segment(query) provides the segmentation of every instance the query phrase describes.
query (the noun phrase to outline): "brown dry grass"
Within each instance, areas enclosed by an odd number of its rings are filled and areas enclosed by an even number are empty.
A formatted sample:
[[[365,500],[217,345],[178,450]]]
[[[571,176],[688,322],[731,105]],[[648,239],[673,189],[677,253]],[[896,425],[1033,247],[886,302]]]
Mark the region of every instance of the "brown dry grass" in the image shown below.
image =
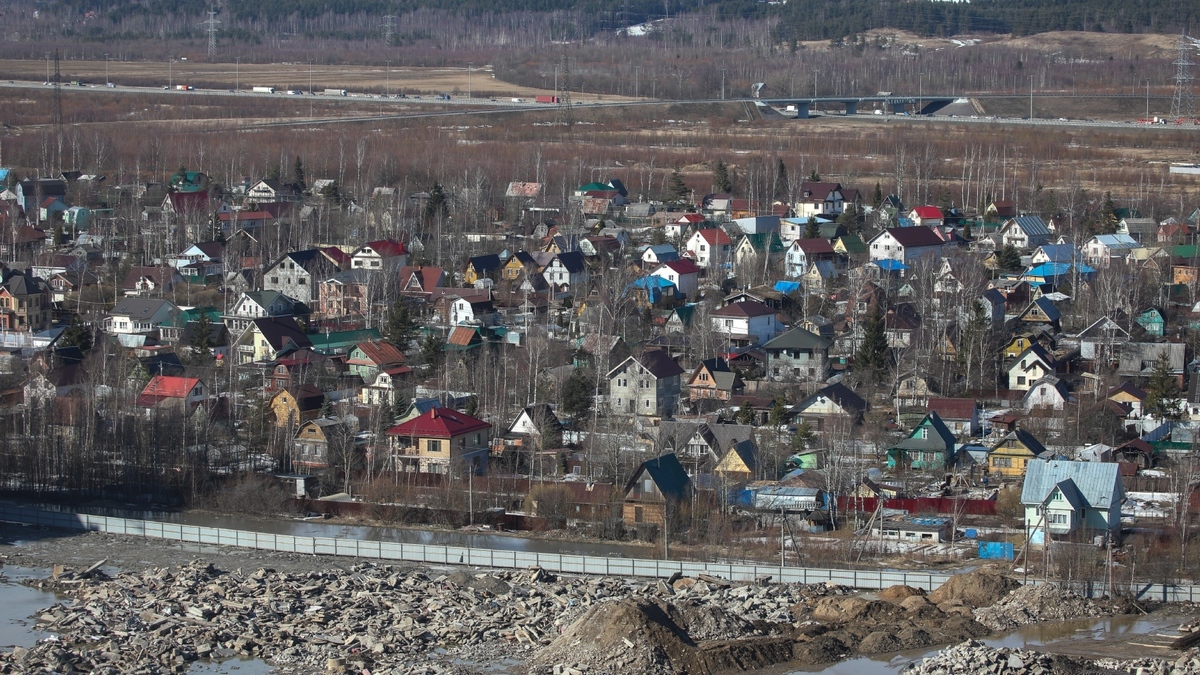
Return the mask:
[[[495,79],[490,67],[474,68],[469,74],[466,68],[409,68],[366,66],[333,66],[313,64],[311,68],[311,89],[318,93],[327,88],[345,89],[352,93],[382,94],[386,92],[425,95],[447,93],[464,96],[470,90],[475,98],[532,98],[538,95],[553,95],[554,91],[512,84]],[[212,63],[192,61],[158,62],[128,62],[108,61],[108,79],[116,84],[138,86],[164,86],[169,83],[190,85],[200,88],[231,89],[238,85],[244,91],[256,86],[272,86],[280,90],[297,89],[308,92],[310,83],[309,63],[259,64]],[[90,84],[103,84],[105,80],[105,61],[61,61],[60,70],[62,82],[80,80]],[[13,80],[45,81],[47,75],[46,62],[31,60],[0,60],[0,71]],[[573,93],[572,101],[598,101],[634,100],[623,97]]]

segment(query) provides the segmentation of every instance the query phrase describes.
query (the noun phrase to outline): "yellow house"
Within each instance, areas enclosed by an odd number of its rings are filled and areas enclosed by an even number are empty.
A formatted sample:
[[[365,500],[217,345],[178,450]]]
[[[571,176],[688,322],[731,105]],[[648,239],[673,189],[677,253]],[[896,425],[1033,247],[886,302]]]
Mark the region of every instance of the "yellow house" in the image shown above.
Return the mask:
[[[390,428],[386,433],[392,440],[393,461],[396,469],[411,472],[445,474],[468,467],[477,473],[486,469],[490,441],[488,431],[492,425],[486,422],[449,408],[434,408],[426,413]]]
[[[714,474],[733,483],[748,481],[754,477],[756,462],[753,443],[744,442],[734,444],[713,469]]]
[[[1002,356],[1005,358],[1015,358],[1019,356],[1035,342],[1027,335],[1021,335],[1013,338],[1002,350]]]
[[[1024,475],[1027,466],[1030,462],[1049,458],[1049,454],[1041,443],[1031,434],[1027,430],[1017,429],[1008,434],[995,446],[988,453],[988,468],[990,472],[1006,477],[1019,477]]]
[[[513,256],[502,269],[502,277],[506,280],[516,280],[521,278],[525,272],[525,266],[517,256]]]
[[[270,399],[268,406],[275,419],[275,425],[280,428],[289,428],[317,418],[324,403],[325,399],[324,393],[318,388],[310,384],[305,384],[298,387],[281,390]]]

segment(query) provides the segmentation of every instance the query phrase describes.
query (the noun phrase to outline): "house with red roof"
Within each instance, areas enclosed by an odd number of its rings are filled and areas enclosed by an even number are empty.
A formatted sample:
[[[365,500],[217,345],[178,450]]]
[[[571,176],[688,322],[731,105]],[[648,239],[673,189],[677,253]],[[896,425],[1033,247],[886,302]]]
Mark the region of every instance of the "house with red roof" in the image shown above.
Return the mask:
[[[400,269],[400,295],[430,300],[436,289],[443,287],[445,279],[445,272],[441,267],[431,266],[406,266]]]
[[[978,435],[980,431],[980,419],[979,410],[976,399],[966,398],[948,398],[930,397],[927,402],[926,412],[936,412],[949,430],[958,438],[972,437]]]
[[[724,230],[719,228],[697,230],[688,240],[685,246],[686,254],[695,261],[698,266],[704,269],[713,269],[728,265],[731,256],[732,240]]]
[[[365,269],[375,271],[392,271],[402,268],[407,264],[408,252],[400,241],[389,239],[382,239],[375,241],[369,242],[360,247],[350,254],[351,269]]]
[[[815,216],[837,216],[843,212],[845,201],[841,184],[834,182],[812,182],[806,181],[801,183],[799,196],[791,208],[798,219],[805,219]]]
[[[140,407],[148,409],[173,409],[189,415],[209,399],[209,391],[200,378],[162,375],[154,375],[136,399],[136,404]]]
[[[442,474],[457,472],[469,467],[479,474],[486,469],[489,446],[489,431],[492,425],[484,421],[449,408],[437,407],[419,416],[390,428],[386,433],[390,440],[391,459],[397,471]]]
[[[170,192],[165,196],[161,206],[161,211],[164,217],[172,216],[176,217],[197,216],[195,215],[205,216],[212,213],[214,200],[204,190],[194,192]]]
[[[678,260],[664,263],[654,270],[651,274],[662,278],[675,284],[678,291],[688,298],[695,297],[698,290],[699,280],[701,269],[696,263],[691,260],[685,258]]]
[[[790,278],[799,278],[804,276],[812,264],[820,260],[833,261],[836,257],[836,253],[832,245],[827,239],[818,237],[796,239],[787,250],[784,257],[785,275]]]
[[[943,226],[943,213],[937,206],[917,206],[909,212],[909,219],[918,227],[925,227],[934,228]]]

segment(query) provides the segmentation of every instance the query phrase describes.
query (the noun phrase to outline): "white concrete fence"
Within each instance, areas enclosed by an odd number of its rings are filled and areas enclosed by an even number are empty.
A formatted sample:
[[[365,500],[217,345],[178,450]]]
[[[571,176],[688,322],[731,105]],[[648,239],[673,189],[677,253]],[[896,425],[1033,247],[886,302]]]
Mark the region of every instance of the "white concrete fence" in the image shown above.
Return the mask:
[[[575,555],[322,537],[297,536],[72,513],[55,512],[0,504],[0,521],[13,523],[145,537],[207,545],[231,546],[300,554],[323,555],[394,561],[515,569],[525,569],[537,566],[552,572],[660,578],[667,578],[677,573],[692,577],[702,574],[735,581],[752,581],[769,577],[773,582],[796,583],[834,583],[865,590],[880,589],[899,584],[930,591],[944,583],[951,575],[919,572],[786,567],[756,564],[736,564]],[[1146,584],[1135,589],[1140,600],[1197,602],[1200,598],[1200,586]],[[1106,592],[1101,584],[1071,587],[1086,595],[1099,596]]]

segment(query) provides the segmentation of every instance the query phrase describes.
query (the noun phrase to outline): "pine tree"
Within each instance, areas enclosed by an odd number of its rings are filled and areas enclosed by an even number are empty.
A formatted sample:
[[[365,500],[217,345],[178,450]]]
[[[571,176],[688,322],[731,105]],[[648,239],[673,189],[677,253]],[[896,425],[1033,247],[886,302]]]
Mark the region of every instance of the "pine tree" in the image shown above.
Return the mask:
[[[815,433],[807,420],[801,423],[796,429],[792,438],[791,443],[792,447],[797,453],[801,453],[809,449],[814,444],[816,437]]]
[[[1112,198],[1111,191],[1105,193],[1105,198],[1101,208],[1097,225],[1097,231],[1101,234],[1111,234],[1115,233],[1120,221]]]
[[[429,190],[429,197],[424,208],[423,217],[426,222],[432,222],[441,216],[445,216],[448,212],[448,198],[441,183],[435,183],[433,187]]]
[[[1020,270],[1022,267],[1020,255],[1014,246],[1010,245],[1005,245],[997,254],[997,265],[1001,270],[1010,272]]]
[[[808,239],[814,239],[820,237],[820,230],[818,222],[814,216],[810,216],[806,224],[803,238]]]
[[[723,160],[718,159],[713,171],[713,183],[715,191],[719,193],[731,193],[733,188],[728,169]]]
[[[809,178],[809,182],[821,182],[821,176],[815,168],[811,172]]]
[[[211,358],[213,345],[211,335],[213,322],[206,312],[202,310],[199,317],[195,322],[190,345],[197,359],[201,361],[206,361]]]
[[[440,364],[443,354],[443,342],[436,335],[430,334],[424,340],[421,344],[421,359],[423,363],[431,369],[435,369]]]
[[[879,209],[882,205],[884,197],[880,183],[876,182],[872,202],[873,209]]]
[[[307,186],[304,166],[301,157],[297,156],[294,163],[293,169],[292,182],[302,189]]]
[[[787,202],[789,197],[788,176],[787,169],[781,157],[776,168],[773,196],[775,200],[781,202]]]
[[[64,331],[59,340],[58,344],[63,347],[68,347],[72,346],[77,347],[85,354],[93,347],[93,336],[91,331],[83,322],[81,318],[78,314],[72,314],[69,325]]]
[[[785,423],[787,415],[787,409],[784,402],[781,398],[776,398],[773,403],[768,416],[768,425],[774,428],[781,427]]]
[[[668,201],[677,204],[681,204],[686,203],[689,190],[679,169],[675,168],[671,175],[668,187]]]
[[[1180,406],[1180,387],[1177,379],[1170,371],[1165,350],[1156,361],[1145,390],[1146,394],[1144,405],[1145,414],[1158,420],[1180,420],[1184,413]]]
[[[755,412],[751,403],[748,400],[743,402],[737,413],[736,418],[737,423],[745,425],[749,425],[753,424],[755,417]]]
[[[890,349],[887,341],[884,317],[881,311],[877,309],[873,315],[866,323],[864,330],[864,336],[855,357],[855,369],[873,381],[878,381],[890,365]]]
[[[412,318],[407,304],[402,298],[398,298],[393,305],[383,331],[383,336],[403,352],[409,349],[418,332],[418,326]]]
[[[562,410],[577,422],[585,418],[591,411],[593,404],[593,383],[584,370],[575,369],[564,385],[562,400]]]

